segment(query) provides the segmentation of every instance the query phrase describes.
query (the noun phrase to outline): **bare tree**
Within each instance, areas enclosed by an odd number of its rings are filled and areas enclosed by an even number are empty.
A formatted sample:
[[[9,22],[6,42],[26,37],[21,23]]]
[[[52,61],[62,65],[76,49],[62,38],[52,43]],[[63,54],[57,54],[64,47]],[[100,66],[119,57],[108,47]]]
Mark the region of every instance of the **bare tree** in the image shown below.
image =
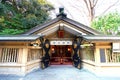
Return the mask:
[[[96,16],[95,17],[96,11],[96,7],[98,3],[99,0],[83,0],[84,3],[88,13],[87,13],[89,16],[89,21],[90,25],[91,23]],[[108,11],[109,9],[116,5],[119,1],[120,0],[117,0],[117,1],[113,3],[105,9],[101,15]],[[80,1],[82,0],[78,0]]]
[[[89,18],[90,22],[94,19],[95,15],[95,7],[98,1],[99,0],[84,0],[84,2],[88,11],[89,16],[90,20]]]

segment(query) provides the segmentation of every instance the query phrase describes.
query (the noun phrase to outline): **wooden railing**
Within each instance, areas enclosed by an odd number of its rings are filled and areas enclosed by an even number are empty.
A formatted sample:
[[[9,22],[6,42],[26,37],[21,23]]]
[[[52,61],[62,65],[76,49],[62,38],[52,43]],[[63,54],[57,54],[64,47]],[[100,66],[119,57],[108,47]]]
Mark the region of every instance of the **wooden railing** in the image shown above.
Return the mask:
[[[4,63],[9,62],[18,62],[19,50],[19,48],[2,48],[0,52],[0,62]]]
[[[94,51],[93,47],[89,46],[88,46],[84,48],[82,48],[81,53],[83,59],[86,60],[95,61],[94,55]]]
[[[28,62],[34,60],[40,59],[41,55],[41,50],[39,49],[29,49],[28,52],[27,60]]]
[[[120,62],[120,52],[112,52],[111,49],[106,49],[106,62],[118,62],[116,63]]]

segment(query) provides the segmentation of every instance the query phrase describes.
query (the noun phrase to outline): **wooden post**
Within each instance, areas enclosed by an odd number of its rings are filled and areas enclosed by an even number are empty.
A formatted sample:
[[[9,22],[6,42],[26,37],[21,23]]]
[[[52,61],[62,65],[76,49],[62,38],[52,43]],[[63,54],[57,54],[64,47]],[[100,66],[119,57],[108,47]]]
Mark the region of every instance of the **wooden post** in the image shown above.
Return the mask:
[[[95,45],[95,50],[94,54],[95,60],[95,70],[94,68],[95,73],[99,73],[101,69],[100,64],[100,48],[96,46]]]
[[[98,47],[96,45],[95,47],[95,53],[94,51],[95,62],[98,66],[100,62],[100,51]]]
[[[19,52],[18,59],[18,63],[22,63],[22,60],[23,48],[19,48]]]
[[[21,62],[22,64],[22,68],[21,69],[23,74],[27,73],[26,72],[26,68],[27,60],[28,48],[23,48],[22,58]]]

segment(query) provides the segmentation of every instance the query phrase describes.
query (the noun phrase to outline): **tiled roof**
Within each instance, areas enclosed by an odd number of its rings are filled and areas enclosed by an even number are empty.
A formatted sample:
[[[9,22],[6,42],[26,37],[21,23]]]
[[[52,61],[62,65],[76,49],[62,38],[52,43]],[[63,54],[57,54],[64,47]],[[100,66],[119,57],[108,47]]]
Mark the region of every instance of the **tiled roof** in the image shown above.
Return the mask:
[[[39,25],[35,27],[24,33],[25,35],[29,35],[34,33],[35,32],[44,28],[57,22],[61,20],[66,22],[72,25],[73,25],[78,28],[83,29],[81,30],[85,31],[90,34],[95,35],[101,34],[101,33],[89,27],[78,22],[73,20],[66,17],[62,17],[60,16],[52,20],[41,25]]]
[[[59,21],[59,18],[56,18],[52,20],[44,23],[36,26],[37,27],[34,27],[26,32],[25,31],[24,35],[28,35],[32,34],[37,31],[42,29],[54,23]]]
[[[85,25],[71,19],[67,18],[63,18],[62,20],[69,23],[70,24],[71,24],[87,32],[90,34],[96,35],[101,34],[101,33]]]
[[[40,35],[11,35],[13,36],[9,35],[11,36],[0,36],[0,41],[33,41],[41,37]]]
[[[82,37],[85,39],[91,41],[114,41],[112,42],[116,41],[120,41],[120,36],[112,35],[87,35]]]

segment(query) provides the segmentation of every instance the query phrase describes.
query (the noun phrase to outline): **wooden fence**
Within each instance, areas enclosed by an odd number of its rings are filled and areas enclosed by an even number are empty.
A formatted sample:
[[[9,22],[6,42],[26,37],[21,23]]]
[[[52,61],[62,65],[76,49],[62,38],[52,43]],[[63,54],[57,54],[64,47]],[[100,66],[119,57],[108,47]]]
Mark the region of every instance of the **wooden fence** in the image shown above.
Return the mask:
[[[19,50],[19,48],[2,48],[0,52],[0,62],[4,63],[7,62],[18,62]]]

